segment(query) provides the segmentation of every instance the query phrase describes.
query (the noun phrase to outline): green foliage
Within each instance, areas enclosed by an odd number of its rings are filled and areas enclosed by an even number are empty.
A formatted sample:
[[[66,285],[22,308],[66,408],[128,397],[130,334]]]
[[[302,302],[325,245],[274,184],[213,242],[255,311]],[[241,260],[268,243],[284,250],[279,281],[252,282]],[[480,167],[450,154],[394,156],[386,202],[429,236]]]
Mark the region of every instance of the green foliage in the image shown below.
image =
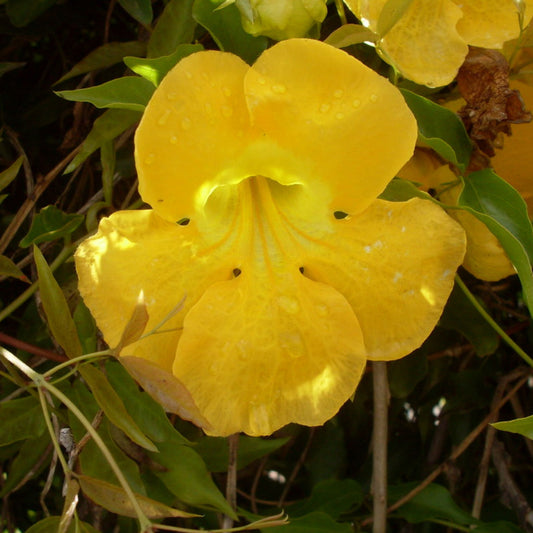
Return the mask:
[[[218,49],[237,54],[250,65],[273,41],[245,33],[237,6],[222,0],[120,0],[116,2],[9,0],[0,2],[4,32],[0,140],[0,424],[1,497],[0,528],[1,532],[56,533],[136,532],[154,530],[211,530],[223,528],[222,514],[249,530],[291,533],[345,533],[372,530],[372,457],[377,445],[373,436],[372,366],[353,397],[330,422],[319,428],[288,426],[267,439],[240,435],[237,445],[237,509],[225,498],[228,466],[232,461],[228,439],[205,435],[193,424],[166,414],[162,406],[137,384],[104,341],[77,291],[72,256],[78,244],[96,228],[99,218],[117,210],[145,207],[136,190],[133,134],[147,102],[168,71],[184,58],[198,51]],[[429,533],[453,530],[486,533],[516,533],[524,530],[524,517],[496,468],[490,467],[479,518],[471,513],[489,418],[499,440],[508,452],[507,472],[526,499],[533,487],[526,470],[531,458],[524,440],[533,438],[533,404],[527,383],[531,373],[516,355],[531,363],[531,312],[533,308],[533,231],[522,195],[489,168],[472,172],[471,156],[478,151],[458,115],[436,102],[456,97],[455,84],[435,92],[407,83],[402,95],[419,123],[419,143],[437,159],[449,165],[465,185],[456,205],[444,205],[451,215],[459,209],[472,214],[495,235],[519,274],[495,283],[480,282],[462,270],[437,328],[418,351],[387,365],[390,396],[388,456],[389,505],[415,490],[411,497],[388,514],[388,531]],[[327,43],[345,48],[375,70],[385,72],[380,56],[364,42],[377,41],[377,35],[351,18],[343,25],[331,1],[323,29]],[[400,203],[415,197],[443,205],[417,184],[400,178],[392,180],[380,197]],[[141,298],[118,345],[128,347],[146,333],[148,310]],[[408,7],[411,0],[389,0],[378,21],[379,38],[391,30]]]

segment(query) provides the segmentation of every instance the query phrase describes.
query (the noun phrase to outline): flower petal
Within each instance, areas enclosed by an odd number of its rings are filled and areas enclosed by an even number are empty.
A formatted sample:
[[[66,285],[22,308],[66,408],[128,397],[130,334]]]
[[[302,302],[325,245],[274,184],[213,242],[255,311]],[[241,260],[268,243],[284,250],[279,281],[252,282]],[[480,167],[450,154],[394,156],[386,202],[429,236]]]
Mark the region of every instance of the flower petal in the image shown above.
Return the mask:
[[[517,6],[515,0],[453,0],[462,8],[463,16],[457,26],[457,30],[464,40],[470,45],[487,48],[501,48],[504,42],[519,37],[520,31]],[[525,27],[531,18],[531,10],[527,10],[524,25]]]
[[[302,184],[332,209],[353,213],[358,213],[370,204],[412,154],[417,135],[416,122],[400,94],[389,82],[346,53],[318,41],[305,39],[294,39],[281,42],[264,52],[245,77],[245,91],[254,127],[259,130],[276,145],[291,155],[295,163],[290,166],[272,150],[264,157],[258,173],[285,185]]]
[[[465,252],[465,237],[462,228],[439,207],[427,200],[413,199],[406,202],[390,202],[378,200],[359,216],[340,220],[336,233],[310,253],[304,264],[306,275],[312,279],[328,284],[344,295],[352,307],[361,327],[370,360],[392,360],[404,356],[420,346],[436,325],[453,285],[455,272],[462,260]]]
[[[108,344],[112,347],[117,345],[142,291],[149,316],[146,332],[151,331],[176,309],[185,297],[181,310],[160,328],[164,332],[151,335],[125,347],[121,355],[131,355],[152,361],[164,369],[171,370],[184,316],[210,284],[214,282],[233,278],[232,267],[223,247],[216,249],[204,247],[192,223],[187,227],[166,222],[150,210],[140,211],[121,211],[100,222],[98,233],[81,244],[76,253],[75,257],[81,295],[92,313]]]
[[[274,278],[263,271],[245,271],[235,279],[213,285],[187,315],[174,366],[174,373],[190,391],[202,413],[212,426],[208,433],[222,437],[241,430],[250,435],[266,435],[291,422],[313,426],[322,424],[333,416],[354,391],[366,363],[362,334],[352,310],[344,298],[332,288],[305,278],[295,267]]]
[[[142,198],[153,207],[160,216],[172,222],[192,216],[197,209],[201,209],[210,193],[222,180],[223,173],[227,183],[237,183],[248,175],[242,176],[236,171],[234,162],[250,142],[251,134],[249,115],[243,92],[243,80],[249,66],[235,55],[214,51],[207,51],[193,54],[179,62],[177,66],[169,72],[153,95],[147,107],[135,136],[136,164],[139,176],[139,188]]]

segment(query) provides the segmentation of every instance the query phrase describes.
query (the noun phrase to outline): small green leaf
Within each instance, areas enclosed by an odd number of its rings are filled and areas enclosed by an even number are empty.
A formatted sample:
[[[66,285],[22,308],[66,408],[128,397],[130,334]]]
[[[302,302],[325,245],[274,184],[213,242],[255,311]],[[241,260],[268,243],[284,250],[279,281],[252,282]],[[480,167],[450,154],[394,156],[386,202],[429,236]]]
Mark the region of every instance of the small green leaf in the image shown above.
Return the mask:
[[[25,398],[10,400],[0,404],[0,419],[2,423],[0,425],[0,446],[4,446],[19,441],[29,438],[35,438],[43,434],[46,429],[46,425],[40,404],[36,398],[32,397],[25,397]]]
[[[450,521],[455,524],[468,526],[469,525],[480,523],[466,511],[462,509],[456,504],[448,490],[443,486],[436,484],[430,484],[406,503],[399,508],[395,513],[409,522],[415,524],[438,519]],[[398,499],[413,488],[413,484],[408,484],[403,486],[389,487],[389,493],[393,502]]]
[[[17,175],[22,165],[25,156],[21,156],[5,170],[0,173],[0,191],[6,188],[14,179]]]
[[[387,186],[385,190],[381,193],[380,198],[385,200],[403,202],[415,197],[432,201],[432,197],[427,193],[421,190],[411,181],[400,178],[394,178]]]
[[[34,244],[38,244],[44,242],[49,242],[69,235],[79,227],[84,219],[83,215],[65,213],[53,205],[49,205],[41,210],[35,217],[32,222],[30,229],[24,238],[20,242],[21,247],[26,248]]]
[[[151,0],[118,0],[120,5],[136,20],[142,24],[148,25],[152,22],[153,14]]]
[[[28,473],[32,472],[32,478],[38,474],[41,468],[46,468],[46,462],[42,460],[51,450],[46,451],[51,442],[46,431],[36,437],[26,439],[22,444],[19,452],[9,467],[8,475],[0,491],[0,498],[4,497],[11,492],[24,480],[28,480]],[[42,410],[40,414],[43,420]]]
[[[472,531],[474,531],[477,533],[524,533],[524,530],[515,524],[510,522],[497,521],[499,522],[482,523]]]
[[[119,109],[109,109],[96,119],[90,132],[84,141],[79,152],[67,167],[64,173],[67,174],[73,171],[77,168],[93,153],[100,148],[106,143],[114,139],[128,128],[132,126],[141,119],[142,113],[138,111],[125,110]]]
[[[339,28],[332,32],[325,40],[326,43],[337,48],[342,48],[368,41],[373,42],[377,41],[377,35],[368,28],[358,24],[344,24]]]
[[[239,437],[238,456],[238,469],[242,469],[255,460],[275,451],[288,442],[288,438],[268,439],[255,438],[244,435]],[[228,465],[228,443],[227,439],[218,437],[204,437],[197,442],[194,448],[203,458],[208,468],[212,472],[226,472]]]
[[[134,509],[131,501],[123,488],[98,479],[83,475],[76,476],[84,493],[96,503],[111,512],[125,516],[133,517],[137,517],[137,513]],[[135,496],[142,510],[148,518],[155,519],[160,519],[168,517],[179,517],[186,518],[198,516],[194,514],[189,513],[173,508],[142,495],[136,494]]]
[[[26,276],[16,265],[11,259],[3,255],[0,255],[0,276],[4,276],[13,277],[21,280],[26,282],[30,281]]]
[[[33,250],[35,263],[37,268],[40,294],[45,314],[52,334],[56,340],[62,347],[67,355],[72,358],[82,355],[82,348],[77,333],[76,327],[70,313],[68,305],[64,295],[44,257],[38,247],[34,245]]]
[[[85,365],[79,369],[80,373],[93,393],[96,401],[110,421],[124,432],[129,438],[140,446],[151,451],[158,451],[155,446],[143,433],[126,409],[122,401],[102,372],[93,366]]]
[[[61,517],[57,516],[50,516],[38,522],[27,529],[25,533],[58,533],[61,521]],[[100,533],[93,526],[85,522],[79,521],[76,516],[69,526],[66,533]]]
[[[193,8],[193,17],[198,23],[208,30],[212,37],[220,48],[225,51],[234,53],[250,64],[254,62],[257,58],[268,46],[268,39],[265,37],[254,37],[244,31],[241,20],[240,14],[238,9],[234,4],[228,6],[223,9],[218,9],[222,4],[224,0],[195,0]]]
[[[427,354],[421,350],[417,350],[407,356],[396,361],[391,361],[388,366],[389,379],[389,383],[391,394],[394,398],[406,398],[414,389],[419,382],[426,376],[428,371]]]
[[[73,317],[83,349],[83,353],[92,353],[97,351],[97,337],[98,333],[94,318],[87,307],[81,299],[80,299],[73,313]]]
[[[382,7],[377,24],[377,32],[381,40],[387,34],[402,17],[409,7],[413,0],[388,0]]]
[[[157,87],[161,81],[171,68],[173,68],[180,60],[189,55],[204,49],[202,45],[198,44],[182,44],[177,47],[174,53],[169,55],[156,58],[151,58],[125,57],[124,62],[132,71],[148,80]]]
[[[139,41],[131,41],[127,42],[113,42],[107,43],[95,49],[86,56],[79,62],[68,72],[59,79],[55,84],[58,84],[73,77],[100,69],[106,68],[121,62],[125,56],[134,55],[144,55],[146,48],[146,44]]]
[[[348,522],[341,523],[337,522],[327,514],[323,512],[313,512],[311,513],[294,519],[289,516],[289,523],[278,528],[280,533],[351,533],[354,531]],[[266,533],[273,530],[270,528],[260,529]]]
[[[472,214],[487,226],[490,231],[496,236],[516,269],[522,285],[524,296],[531,314],[533,314],[533,277],[531,267],[533,255],[533,229],[528,216],[526,204],[518,192],[490,169],[473,172],[464,181],[464,188],[458,200],[458,206]]]
[[[286,510],[291,519],[291,524],[295,517],[304,516],[313,512],[321,512],[325,513],[334,519],[338,519],[343,514],[348,512],[361,505],[364,499],[364,491],[360,484],[351,479],[338,480],[333,479],[320,482],[314,486],[310,497],[300,502],[289,506]]]
[[[192,506],[205,507],[222,512],[236,519],[235,513],[214,483],[206,466],[199,454],[191,447],[172,440],[166,440],[158,444],[159,453],[148,453],[152,460],[162,466],[161,470],[155,471],[156,475],[173,494],[181,501]]]
[[[23,67],[27,64],[24,62],[0,62],[0,77],[9,72],[13,70],[15,70]]]
[[[138,300],[130,318],[123,331],[118,345],[114,349],[117,354],[125,347],[137,341],[141,337],[144,332],[149,319],[146,305],[144,299],[144,295],[142,291],[139,295]]]
[[[135,76],[126,76],[124,77],[115,79],[97,86],[75,90],[56,91],[55,94],[70,101],[88,102],[99,108],[123,109],[143,112],[153,93],[154,87],[151,83],[143,78]]]
[[[401,91],[409,107],[417,119],[420,139],[426,143],[445,159],[458,166],[462,171],[466,170],[470,159],[472,144],[462,122],[454,112],[435,103],[430,100],[405,89]]]
[[[192,8],[193,0],[170,0],[166,5],[150,37],[148,44],[147,55],[151,58],[169,55],[175,52],[179,44],[190,43],[194,36],[196,24],[192,17]]]
[[[7,14],[10,21],[15,27],[24,27],[34,20],[45,11],[55,4],[57,0],[7,0]]]
[[[465,336],[474,347],[478,356],[485,356],[494,353],[499,344],[499,336],[476,309],[461,289],[455,285],[440,320],[439,325],[447,329],[458,331]]]
[[[517,433],[526,437],[533,440],[533,415],[527,417],[514,419],[515,420],[504,421],[491,424],[495,428],[499,430],[508,432]]]

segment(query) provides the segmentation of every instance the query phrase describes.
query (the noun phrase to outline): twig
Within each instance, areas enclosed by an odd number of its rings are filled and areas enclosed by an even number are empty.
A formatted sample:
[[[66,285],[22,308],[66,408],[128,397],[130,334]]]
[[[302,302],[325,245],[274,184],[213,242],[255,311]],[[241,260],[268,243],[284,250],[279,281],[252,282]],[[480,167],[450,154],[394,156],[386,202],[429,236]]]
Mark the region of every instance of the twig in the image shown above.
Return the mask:
[[[7,344],[18,349],[26,351],[29,353],[51,360],[59,362],[63,362],[68,360],[68,358],[56,352],[39,347],[18,339],[10,336],[4,333],[0,332],[0,342]]]
[[[237,465],[238,453],[239,433],[228,436],[229,453],[228,458],[228,464],[226,488],[226,498],[231,508],[236,512],[237,506]],[[233,519],[229,516],[225,515],[222,522],[222,529],[229,529],[233,527]]]
[[[373,400],[374,405],[373,430],[373,470],[372,481],[373,503],[373,533],[385,533],[386,529],[387,513],[387,452],[388,430],[388,409],[389,393],[387,377],[387,369],[386,362],[380,361],[373,362],[373,385],[374,389]]]
[[[258,503],[257,497],[256,497],[258,485],[268,459],[268,456],[262,459],[256,472],[254,476],[253,482],[252,484],[250,496],[252,512],[256,514],[258,513],[257,503]],[[273,505],[277,505],[276,501]]]
[[[492,451],[492,459],[498,474],[500,487],[503,493],[503,497],[510,505],[515,512],[521,527],[526,531],[530,532],[533,531],[533,510],[529,505],[523,494],[511,475],[507,463],[505,450],[503,444],[496,439]]]
[[[278,504],[278,508],[283,508],[287,496],[293,483],[296,478],[298,473],[304,464],[306,458],[310,448],[315,432],[315,428],[310,428],[309,435],[307,442],[297,462],[294,467],[281,495]]]

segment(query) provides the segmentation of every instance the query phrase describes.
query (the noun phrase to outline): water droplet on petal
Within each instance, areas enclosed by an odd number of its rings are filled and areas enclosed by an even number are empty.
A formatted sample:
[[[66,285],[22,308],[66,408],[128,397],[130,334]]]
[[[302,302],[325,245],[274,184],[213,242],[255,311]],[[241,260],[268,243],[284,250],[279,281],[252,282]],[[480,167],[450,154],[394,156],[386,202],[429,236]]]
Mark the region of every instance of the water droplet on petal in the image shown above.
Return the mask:
[[[222,106],[221,110],[222,114],[225,118],[228,118],[232,116],[233,112],[232,108],[228,106]]]
[[[266,79],[262,77],[259,77],[258,79],[258,83],[262,85],[265,85],[266,83]]]
[[[355,108],[359,108],[361,103],[362,102],[358,99],[354,99],[352,102],[352,106]]]
[[[345,115],[343,113],[339,112],[337,114],[336,112],[336,116],[335,114],[336,119],[340,120],[344,119]]]
[[[378,96],[376,94],[372,94],[371,96],[370,94],[370,100],[372,103],[376,103],[378,99]]]
[[[328,315],[328,307],[325,305],[324,305],[320,304],[322,305],[317,305],[316,308],[317,314],[322,317],[324,317]]]
[[[319,109],[320,109],[320,112],[325,113],[327,113],[330,109],[331,106],[329,104],[325,103],[321,105]]]
[[[192,79],[193,76],[191,72],[187,71],[186,70],[185,75],[188,79]]]
[[[191,119],[187,117],[184,117],[181,122],[181,125],[184,130],[186,130],[190,129],[192,122],[191,124]]]
[[[211,103],[207,102],[206,104],[205,102],[204,108],[207,114],[210,114],[212,112],[213,108]]]
[[[305,352],[305,343],[300,333],[298,332],[286,332],[280,336],[280,346],[290,357],[294,359],[299,358],[303,356]]]
[[[169,140],[171,144],[176,144],[178,143],[178,139],[177,136],[173,135],[174,136],[171,136]]]
[[[227,87],[223,87],[222,90],[223,94],[227,97],[230,97],[232,93],[231,91],[232,90]]]
[[[167,93],[167,99],[170,100],[176,100],[177,98],[177,93],[172,91]]]
[[[154,153],[149,153],[144,160],[145,164],[150,165],[155,161],[156,157]]]
[[[286,91],[287,90],[285,86],[280,84],[278,84],[272,86],[272,91],[277,94],[284,94]]]
[[[163,126],[166,124],[171,113],[171,112],[168,108],[158,120],[158,125]]]
[[[343,94],[344,96],[344,91],[342,89],[338,89],[334,91],[334,97],[338,99],[342,98]]]
[[[296,314],[300,310],[300,306],[297,300],[291,297],[283,295],[278,298],[278,302],[280,307],[287,312],[291,314]]]

